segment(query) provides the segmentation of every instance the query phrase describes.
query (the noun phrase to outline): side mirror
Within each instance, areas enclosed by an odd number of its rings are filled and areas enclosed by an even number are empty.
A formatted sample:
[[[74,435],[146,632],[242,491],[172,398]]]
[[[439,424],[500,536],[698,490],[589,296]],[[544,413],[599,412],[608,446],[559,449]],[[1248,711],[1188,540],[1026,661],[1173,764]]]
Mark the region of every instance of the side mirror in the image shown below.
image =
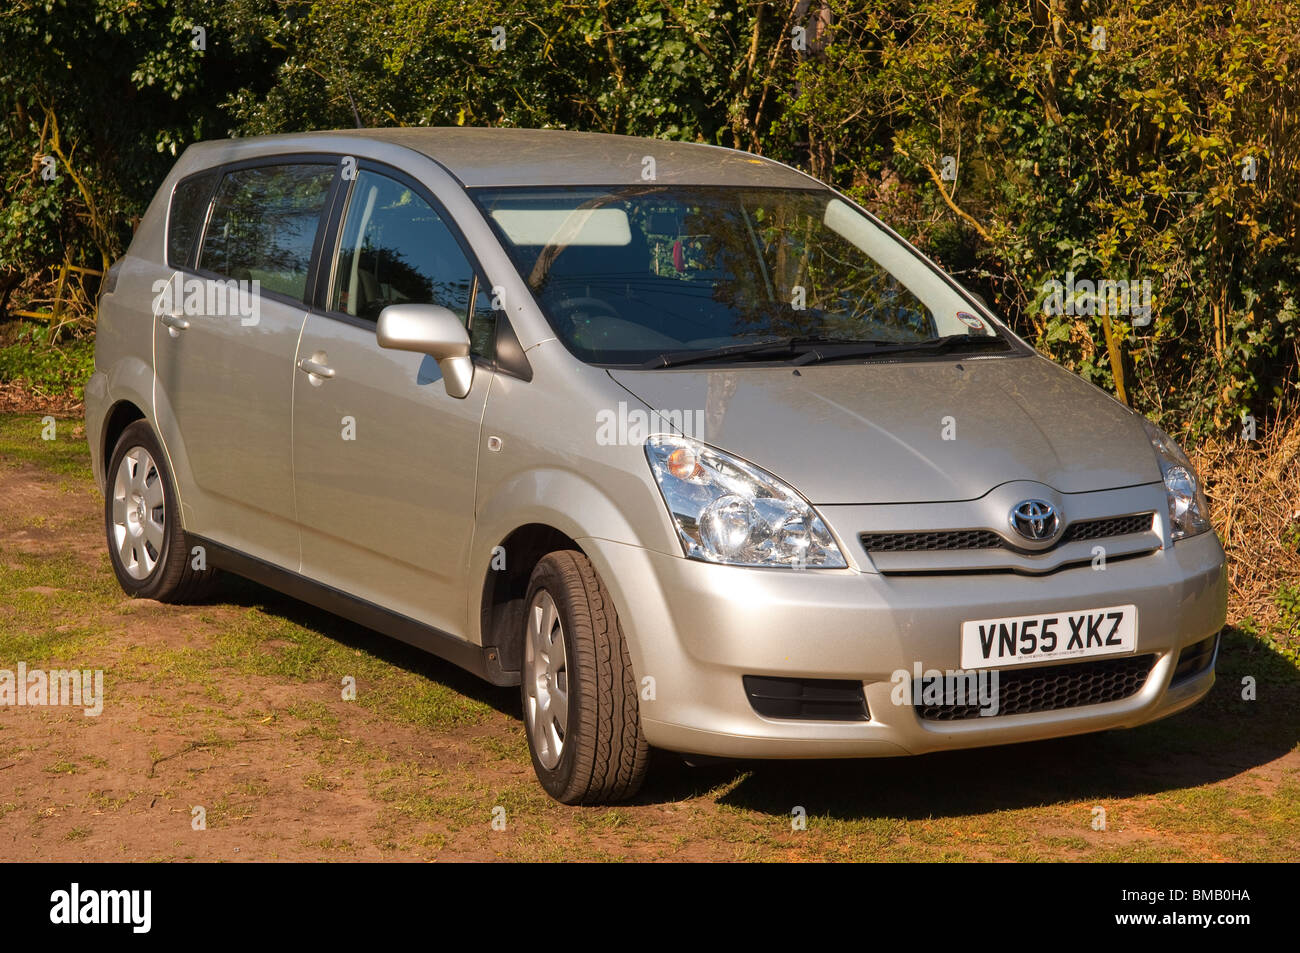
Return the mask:
[[[474,368],[470,355],[470,339],[467,329],[458,317],[446,307],[424,304],[401,304],[387,306],[379,313],[376,332],[380,347],[426,354],[439,363],[447,393],[453,398],[464,398],[470,391]]]

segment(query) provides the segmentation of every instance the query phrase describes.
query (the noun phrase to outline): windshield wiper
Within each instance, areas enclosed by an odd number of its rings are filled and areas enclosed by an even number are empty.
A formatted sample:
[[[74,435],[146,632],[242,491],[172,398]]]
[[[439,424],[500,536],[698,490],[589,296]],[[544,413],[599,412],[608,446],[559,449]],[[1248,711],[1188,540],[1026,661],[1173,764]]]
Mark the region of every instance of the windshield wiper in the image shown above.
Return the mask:
[[[750,357],[801,352],[791,363],[799,365],[846,359],[917,351],[939,353],[958,347],[964,348],[974,344],[1004,349],[1006,344],[998,337],[956,334],[918,342],[900,342],[884,340],[851,340],[813,336],[794,337],[778,340],[663,353],[639,365],[648,369],[670,367],[740,356]]]
[[[1004,350],[1008,346],[1001,337],[979,335],[955,334],[918,342],[901,343],[893,342],[870,342],[870,346],[841,349],[830,349],[820,345],[806,352],[792,362],[797,366],[845,359],[914,352],[941,353],[960,348],[964,349],[977,345],[981,347],[991,347],[996,350]]]
[[[707,348],[676,351],[662,353],[640,365],[646,369],[669,367],[737,356],[758,356],[769,354],[792,353],[801,347],[834,343],[859,345],[872,342],[854,342],[814,336],[807,336]]]

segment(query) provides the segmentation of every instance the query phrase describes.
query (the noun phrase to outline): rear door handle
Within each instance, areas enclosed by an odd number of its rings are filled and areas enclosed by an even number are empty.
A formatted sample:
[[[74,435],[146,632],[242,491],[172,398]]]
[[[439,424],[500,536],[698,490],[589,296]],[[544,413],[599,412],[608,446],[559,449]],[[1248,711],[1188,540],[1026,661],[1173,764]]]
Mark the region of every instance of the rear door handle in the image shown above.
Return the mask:
[[[166,313],[162,315],[162,323],[166,326],[177,331],[185,330],[189,328],[190,324],[189,320],[179,315]]]
[[[335,372],[333,368],[308,358],[302,358],[297,365],[298,369],[310,375],[320,378],[329,379],[335,377]]]

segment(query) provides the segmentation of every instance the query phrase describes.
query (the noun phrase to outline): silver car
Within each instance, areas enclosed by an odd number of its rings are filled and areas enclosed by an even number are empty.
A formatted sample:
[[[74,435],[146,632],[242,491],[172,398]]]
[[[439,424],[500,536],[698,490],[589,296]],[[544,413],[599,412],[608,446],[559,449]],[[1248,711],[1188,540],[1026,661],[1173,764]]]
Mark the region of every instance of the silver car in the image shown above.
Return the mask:
[[[556,131],[403,128],[303,134],[194,144],[178,160],[105,283],[85,416],[113,567],[128,594],[177,602],[197,595],[220,569],[249,577],[449,659],[497,685],[518,685],[535,770],[547,792],[566,803],[627,799],[642,785],[650,747],[719,758],[889,757],[1135,726],[1189,707],[1210,690],[1226,603],[1225,561],[1191,463],[1167,435],[1101,391],[1036,354],[979,301],[853,200],[791,168],[750,154],[699,145]]]

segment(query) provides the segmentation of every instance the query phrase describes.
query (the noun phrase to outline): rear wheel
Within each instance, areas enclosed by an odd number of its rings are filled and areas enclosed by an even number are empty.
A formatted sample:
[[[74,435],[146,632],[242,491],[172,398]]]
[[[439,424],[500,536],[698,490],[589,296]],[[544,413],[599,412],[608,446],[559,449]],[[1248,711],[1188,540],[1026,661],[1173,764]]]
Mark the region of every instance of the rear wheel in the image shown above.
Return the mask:
[[[535,567],[528,588],[521,687],[525,724],[535,770],[544,788],[556,799],[568,804],[613,802],[634,796],[644,780],[650,750],[640,730],[637,687],[626,645],[612,602],[593,567],[582,553],[568,550],[548,554]]]
[[[192,601],[207,592],[216,570],[194,568],[206,564],[200,553],[191,553],[190,539],[181,527],[174,485],[159,443],[148,423],[142,420],[130,424],[122,433],[108,463],[105,501],[105,527],[111,562],[120,585],[129,595],[167,602]]]

